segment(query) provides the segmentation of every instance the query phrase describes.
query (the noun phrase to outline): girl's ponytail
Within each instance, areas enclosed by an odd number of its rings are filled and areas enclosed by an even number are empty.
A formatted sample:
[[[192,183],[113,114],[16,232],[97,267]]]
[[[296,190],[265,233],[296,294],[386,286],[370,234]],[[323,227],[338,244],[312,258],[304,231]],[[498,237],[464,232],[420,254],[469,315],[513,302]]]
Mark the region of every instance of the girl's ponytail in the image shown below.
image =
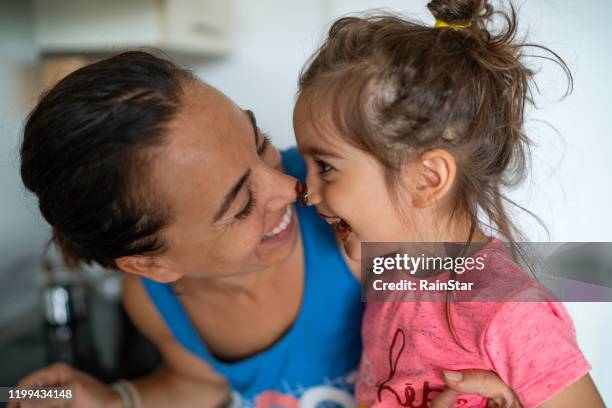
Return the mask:
[[[493,7],[485,0],[433,0],[427,4],[427,7],[436,19],[439,26],[444,27],[446,23],[450,29],[456,26],[468,26],[465,28],[483,28],[486,24],[487,20],[493,15]]]

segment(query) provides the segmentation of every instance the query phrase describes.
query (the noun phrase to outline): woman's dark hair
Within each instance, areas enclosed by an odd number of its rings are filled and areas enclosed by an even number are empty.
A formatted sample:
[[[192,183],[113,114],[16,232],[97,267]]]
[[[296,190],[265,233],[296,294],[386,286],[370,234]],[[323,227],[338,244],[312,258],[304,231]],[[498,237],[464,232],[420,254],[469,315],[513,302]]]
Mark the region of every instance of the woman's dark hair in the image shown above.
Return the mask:
[[[89,264],[93,262],[109,268],[116,268],[115,259],[123,256],[164,251],[164,244],[159,231],[169,222],[171,207],[148,182],[151,158],[156,152],[154,147],[164,145],[166,126],[180,108],[183,84],[193,78],[190,72],[177,66],[167,59],[146,52],[129,51],[83,67],[65,77],[43,95],[27,119],[21,150],[21,176],[25,186],[37,196],[40,210],[53,229],[52,239],[59,247],[68,266],[75,267],[81,260]]]
[[[525,106],[532,101],[532,83],[534,72],[524,64],[525,51],[530,48],[549,53],[540,57],[556,61],[568,76],[571,90],[571,74],[562,59],[548,48],[516,40],[517,20],[514,7],[510,4],[509,12],[495,12],[486,0],[433,0],[427,6],[442,26],[436,27],[389,14],[341,18],[333,24],[325,41],[304,67],[299,80],[299,97],[310,101],[312,107],[329,111],[332,124],[349,143],[373,155],[386,168],[386,181],[391,193],[397,193],[401,164],[432,148],[443,148],[450,152],[458,163],[453,215],[467,215],[471,221],[472,229],[467,240],[471,239],[474,229],[484,223],[510,242],[523,235],[506,214],[505,204],[515,204],[502,193],[501,187],[517,185],[524,177],[531,142],[524,130]],[[499,30],[491,33],[487,27],[495,14],[506,24]]]

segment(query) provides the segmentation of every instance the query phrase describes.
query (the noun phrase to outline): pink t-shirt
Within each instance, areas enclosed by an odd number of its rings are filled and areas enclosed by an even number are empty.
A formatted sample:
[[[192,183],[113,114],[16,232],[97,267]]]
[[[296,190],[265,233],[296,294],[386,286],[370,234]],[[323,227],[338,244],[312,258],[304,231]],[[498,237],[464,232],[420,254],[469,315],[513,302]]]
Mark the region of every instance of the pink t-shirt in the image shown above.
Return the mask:
[[[432,399],[444,389],[442,370],[480,369],[494,371],[514,390],[525,408],[536,407],[589,372],[590,366],[577,346],[575,329],[569,315],[561,303],[549,301],[516,302],[533,297],[524,294],[540,291],[539,285],[506,256],[500,256],[498,251],[490,251],[484,269],[474,276],[477,284],[483,285],[483,279],[502,283],[487,293],[509,291],[504,301],[452,302],[449,311],[456,338],[450,332],[446,314],[446,303],[421,301],[401,302],[369,302],[366,308],[362,330],[363,350],[356,387],[356,398],[360,405],[383,407],[428,407]],[[487,399],[478,396],[460,395],[456,407],[487,407]],[[492,249],[490,244],[477,254]]]

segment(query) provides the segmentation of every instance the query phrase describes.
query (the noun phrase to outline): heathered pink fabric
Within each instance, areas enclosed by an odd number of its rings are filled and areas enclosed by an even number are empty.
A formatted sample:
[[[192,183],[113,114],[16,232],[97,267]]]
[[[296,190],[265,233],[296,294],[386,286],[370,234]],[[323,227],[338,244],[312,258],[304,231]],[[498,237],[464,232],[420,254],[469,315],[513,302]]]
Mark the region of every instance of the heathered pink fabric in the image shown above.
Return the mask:
[[[575,328],[563,304],[549,301],[533,302],[518,302],[512,300],[529,298],[526,293],[539,291],[538,286],[513,262],[504,256],[488,256],[485,270],[478,273],[479,284],[483,284],[482,277],[497,282],[515,282],[505,302],[456,302],[451,304],[450,313],[459,344],[450,332],[445,312],[446,304],[442,302],[368,302],[362,327],[363,351],[356,387],[357,403],[370,407],[428,407],[432,399],[443,389],[442,370],[481,369],[494,371],[515,391],[525,408],[536,407],[589,372],[590,366],[577,346]],[[456,407],[486,407],[487,401],[483,397],[460,395]],[[489,283],[490,289],[487,293],[500,293],[508,288]]]

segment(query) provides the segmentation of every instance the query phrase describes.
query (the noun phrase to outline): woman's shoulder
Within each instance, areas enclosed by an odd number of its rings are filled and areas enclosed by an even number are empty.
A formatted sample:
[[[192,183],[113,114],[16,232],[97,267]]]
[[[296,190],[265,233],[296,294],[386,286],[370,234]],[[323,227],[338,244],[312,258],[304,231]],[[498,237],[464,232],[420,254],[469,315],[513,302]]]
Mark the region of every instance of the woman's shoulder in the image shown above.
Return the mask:
[[[125,273],[123,277],[122,288],[122,303],[130,319],[139,330],[148,338],[152,341],[157,344],[174,340],[172,334],[164,322],[155,305],[145,288],[145,278]]]

